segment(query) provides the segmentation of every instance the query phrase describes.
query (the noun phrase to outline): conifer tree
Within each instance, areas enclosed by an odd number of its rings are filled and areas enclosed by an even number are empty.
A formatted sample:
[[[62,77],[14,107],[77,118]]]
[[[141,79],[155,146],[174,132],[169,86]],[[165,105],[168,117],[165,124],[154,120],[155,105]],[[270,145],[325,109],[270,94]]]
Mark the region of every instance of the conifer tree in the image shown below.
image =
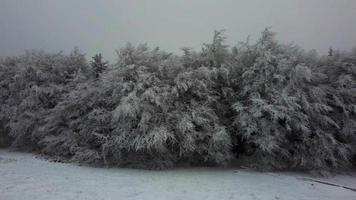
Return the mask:
[[[94,72],[96,78],[98,78],[101,73],[106,70],[108,66],[108,62],[104,61],[103,60],[102,54],[100,53],[92,57],[91,66],[93,68]]]
[[[89,65],[78,49],[67,55],[31,51],[23,55],[0,60],[0,144],[36,151],[62,160],[109,165],[160,169],[174,166],[181,162],[197,165],[227,165],[234,156],[259,169],[299,169],[320,172],[349,169],[356,161],[356,51],[344,52],[332,52],[332,56],[320,56],[314,51],[306,52],[294,45],[284,45],[277,41],[273,32],[266,29],[255,43],[241,42],[230,50],[221,31],[216,31],[212,42],[204,45],[200,52],[184,47],[182,56],[174,55],[146,45],[135,46],[128,44],[117,52],[118,62],[108,69],[108,62],[104,62],[101,54],[95,55]]]

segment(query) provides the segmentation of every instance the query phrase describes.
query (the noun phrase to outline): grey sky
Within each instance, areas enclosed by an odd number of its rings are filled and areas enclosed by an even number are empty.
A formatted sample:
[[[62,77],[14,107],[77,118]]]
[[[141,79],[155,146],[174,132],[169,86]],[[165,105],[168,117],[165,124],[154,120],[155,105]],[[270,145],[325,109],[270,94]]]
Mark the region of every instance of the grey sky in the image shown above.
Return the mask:
[[[106,58],[112,61],[115,57],[115,50],[122,46],[127,42],[138,43],[147,43],[151,46],[158,46],[168,51],[178,51],[182,47],[187,46],[199,49],[202,43],[209,42],[215,29],[226,29],[230,44],[235,44],[250,35],[255,39],[260,32],[267,26],[272,26],[274,31],[278,33],[278,39],[284,42],[294,42],[306,49],[315,49],[324,54],[330,46],[341,49],[346,50],[356,45],[356,0],[149,0],[30,0],[0,0],[0,56],[16,55],[27,49],[37,48],[53,52],[62,50],[69,51],[76,45],[90,56],[97,52],[102,52]]]

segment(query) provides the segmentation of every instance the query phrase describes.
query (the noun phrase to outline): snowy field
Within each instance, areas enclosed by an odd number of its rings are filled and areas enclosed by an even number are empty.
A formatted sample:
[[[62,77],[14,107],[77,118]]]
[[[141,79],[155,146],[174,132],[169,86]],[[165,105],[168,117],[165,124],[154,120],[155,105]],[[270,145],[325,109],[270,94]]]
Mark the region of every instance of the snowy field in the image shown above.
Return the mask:
[[[339,175],[328,179],[311,177],[306,174],[294,173],[263,173],[242,169],[197,168],[183,169],[176,169],[161,171],[155,171],[113,168],[109,169],[78,166],[74,164],[54,163],[38,158],[32,154],[12,152],[5,150],[0,150],[0,200],[50,200],[54,199],[63,200],[71,199],[76,200],[86,199],[91,200],[109,199],[122,200],[192,200],[226,200],[230,199],[237,200],[293,200],[297,199],[308,200],[316,199],[327,200],[356,200],[356,192],[349,189],[306,180],[308,178],[356,189],[356,174],[346,175]]]

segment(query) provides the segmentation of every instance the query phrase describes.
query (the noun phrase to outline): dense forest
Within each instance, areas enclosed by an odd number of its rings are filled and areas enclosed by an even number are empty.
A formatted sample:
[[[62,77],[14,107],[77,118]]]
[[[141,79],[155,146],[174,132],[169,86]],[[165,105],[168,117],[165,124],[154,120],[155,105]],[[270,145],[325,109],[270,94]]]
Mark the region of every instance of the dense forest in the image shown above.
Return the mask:
[[[42,51],[29,51],[23,55],[0,59],[0,146],[40,153],[49,157],[65,161],[104,165],[161,169],[184,163],[192,165],[217,166],[226,165],[237,158],[251,167],[264,170],[279,169],[295,169],[319,172],[337,171],[351,168],[356,165],[356,49],[344,52],[329,49],[329,55],[321,56],[314,51],[306,51],[293,44],[281,44],[267,28],[256,42],[241,42],[235,46],[226,45],[223,31],[216,31],[211,43],[205,44],[199,52],[184,47],[182,56],[162,51],[158,48],[151,49],[145,45],[133,46],[128,44],[117,52],[117,64],[108,64],[99,53],[89,62],[77,48],[70,55],[46,53]]]

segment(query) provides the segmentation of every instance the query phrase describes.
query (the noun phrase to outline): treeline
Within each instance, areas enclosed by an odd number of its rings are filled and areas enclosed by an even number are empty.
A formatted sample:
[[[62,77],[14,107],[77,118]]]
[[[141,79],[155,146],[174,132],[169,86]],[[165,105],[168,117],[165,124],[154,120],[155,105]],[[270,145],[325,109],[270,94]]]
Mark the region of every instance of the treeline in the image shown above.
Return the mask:
[[[172,167],[180,163],[196,165],[226,165],[235,157],[258,169],[298,169],[314,171],[332,171],[352,168],[356,160],[356,49],[348,52],[333,51],[327,56],[319,56],[313,51],[307,52],[293,45],[280,44],[275,38],[274,33],[267,29],[255,43],[242,42],[232,48],[225,44],[222,32],[216,31],[212,43],[204,45],[200,53],[183,47],[183,55],[179,56],[164,52],[158,48],[150,49],[145,45],[135,47],[130,44],[118,51],[118,63],[109,66],[99,54],[89,63],[77,49],[68,55],[31,51],[22,56],[6,58],[0,61],[0,145],[43,153],[51,157],[69,161],[131,167],[158,168]]]

